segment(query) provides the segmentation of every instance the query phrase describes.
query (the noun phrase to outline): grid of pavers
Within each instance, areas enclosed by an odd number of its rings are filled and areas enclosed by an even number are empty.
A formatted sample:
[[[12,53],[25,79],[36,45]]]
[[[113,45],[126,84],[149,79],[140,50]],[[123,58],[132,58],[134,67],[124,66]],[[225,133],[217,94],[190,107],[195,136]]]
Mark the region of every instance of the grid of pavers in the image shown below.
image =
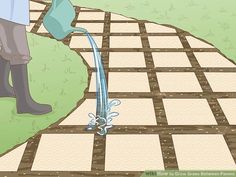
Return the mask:
[[[92,34],[100,49],[107,78],[108,88],[110,98],[119,98],[123,104],[113,109],[121,114],[113,122],[114,126],[104,138],[93,132],[89,132],[85,130],[88,120],[88,113],[95,112],[95,71],[91,48],[85,36],[81,33],[75,33],[68,36],[63,42],[82,56],[89,72],[89,84],[84,97],[73,111],[68,116],[37,135],[24,144],[0,158],[0,170],[0,174],[20,176],[77,176],[81,175],[88,176],[139,176],[145,170],[168,170],[172,169],[187,170],[236,170],[236,152],[236,110],[236,65],[210,44],[193,36],[187,32],[171,26],[154,24],[147,21],[131,19],[120,15],[93,9],[76,7],[77,16],[71,25],[87,28]],[[42,20],[49,7],[47,3],[37,3],[31,0],[31,25],[27,30],[40,35],[51,37],[42,25]]]

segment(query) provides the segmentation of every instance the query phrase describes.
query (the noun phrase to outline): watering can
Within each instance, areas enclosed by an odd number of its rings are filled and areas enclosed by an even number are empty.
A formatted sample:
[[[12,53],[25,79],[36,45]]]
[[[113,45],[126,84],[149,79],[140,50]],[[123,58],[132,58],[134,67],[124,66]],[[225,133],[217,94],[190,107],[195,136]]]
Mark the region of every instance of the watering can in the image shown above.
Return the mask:
[[[59,40],[61,40],[65,38],[66,36],[72,32],[77,31],[86,33],[87,32],[86,29],[81,28],[77,27],[72,27],[71,24],[75,17],[75,10],[72,4],[69,0],[52,0],[52,4],[50,8],[46,14],[43,20],[43,22],[44,26],[51,35],[55,38]]]

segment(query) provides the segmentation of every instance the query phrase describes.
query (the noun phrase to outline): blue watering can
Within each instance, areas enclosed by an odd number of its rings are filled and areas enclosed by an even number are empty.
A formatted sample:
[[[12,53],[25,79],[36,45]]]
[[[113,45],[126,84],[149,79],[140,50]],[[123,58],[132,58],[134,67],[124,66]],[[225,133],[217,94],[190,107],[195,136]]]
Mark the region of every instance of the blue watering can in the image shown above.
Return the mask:
[[[75,10],[73,6],[69,0],[53,0],[50,8],[46,14],[43,20],[43,22],[44,26],[51,35],[55,38],[59,40],[60,40],[64,39],[67,35],[75,31],[86,33],[87,31],[86,29],[77,27],[72,27],[71,24],[73,20],[75,17]]]

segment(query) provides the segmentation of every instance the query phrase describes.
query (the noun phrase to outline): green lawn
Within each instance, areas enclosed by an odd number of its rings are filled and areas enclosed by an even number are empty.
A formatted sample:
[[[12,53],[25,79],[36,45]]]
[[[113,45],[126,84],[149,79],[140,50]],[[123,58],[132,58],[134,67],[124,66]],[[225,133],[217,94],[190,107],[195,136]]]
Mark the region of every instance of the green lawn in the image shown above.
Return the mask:
[[[4,153],[7,150],[18,144],[23,142],[40,130],[44,129],[61,118],[65,116],[75,107],[77,102],[83,97],[84,90],[87,86],[87,80],[88,76],[86,67],[79,56],[62,43],[45,37],[41,37],[33,34],[28,34],[29,45],[31,51],[32,61],[28,64],[29,68],[29,76],[31,93],[34,99],[41,103],[47,103],[51,104],[53,108],[53,112],[46,115],[36,116],[25,114],[20,115],[16,113],[15,103],[15,99],[11,98],[1,98],[0,101],[0,154]]]
[[[125,16],[148,20],[162,24],[170,24],[190,32],[191,33],[196,36],[204,39],[212,43],[225,54],[230,58],[236,61],[236,9],[235,11],[236,4],[236,0],[224,0],[226,1],[218,0],[98,0],[70,0],[74,5],[78,5],[86,7],[97,8],[107,11],[114,12],[125,15]]]

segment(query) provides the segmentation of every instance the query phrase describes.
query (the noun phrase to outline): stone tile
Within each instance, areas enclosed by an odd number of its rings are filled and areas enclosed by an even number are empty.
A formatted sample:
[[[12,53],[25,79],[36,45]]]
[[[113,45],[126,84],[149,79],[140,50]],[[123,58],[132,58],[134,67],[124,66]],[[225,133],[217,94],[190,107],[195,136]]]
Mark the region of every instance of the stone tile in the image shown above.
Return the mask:
[[[178,36],[149,36],[148,39],[149,39],[150,47],[153,48],[183,48],[183,47],[180,40]]]
[[[190,62],[186,54],[187,53],[181,52],[153,52],[152,54],[155,66],[156,67],[192,67]]]
[[[120,99],[121,103],[119,106],[113,108],[112,111],[118,112],[119,114],[119,116],[113,119],[113,125],[157,125],[156,120],[154,108],[152,99]]]
[[[37,32],[40,33],[48,33],[47,29],[45,28],[43,24],[41,24],[41,26],[39,28]]]
[[[176,33],[176,30],[173,28],[168,27],[163,25],[152,23],[145,23],[147,33]]]
[[[147,73],[143,72],[136,73],[126,72],[118,73],[120,72],[113,72],[109,73],[109,82],[108,91],[111,92],[150,92],[149,84],[148,80]]]
[[[109,77],[108,91],[111,92],[150,92],[150,91],[147,74],[144,72],[137,73],[125,72],[119,73],[121,72],[111,72],[110,71],[108,79]],[[90,92],[95,92],[96,90],[96,74],[97,73],[93,72],[91,78],[89,89]]]
[[[217,125],[217,123],[213,114],[210,108],[206,99],[163,99],[164,106],[167,118],[167,120],[169,125]]]
[[[206,135],[173,135],[174,145],[177,157],[178,165],[180,170],[235,170],[236,166],[232,157],[225,141],[222,135],[213,135],[210,134]]]
[[[140,33],[139,27],[138,23],[111,23],[111,33]]]
[[[90,120],[88,116],[89,113],[91,113],[95,114],[96,112],[96,99],[87,99],[73,112],[63,121],[62,121],[60,125],[88,125],[88,124]]]
[[[186,36],[187,40],[189,43],[192,49],[193,48],[215,48],[211,45],[207,44],[207,43],[200,40],[194,37],[190,36]]]
[[[71,42],[70,43],[70,47],[73,48],[91,48],[91,46],[87,37],[88,36],[72,36]],[[99,49],[100,48],[102,47],[102,36],[93,36],[94,39]]]
[[[224,73],[210,72],[212,73],[205,72],[206,77],[208,81],[209,82],[211,87],[214,92],[236,92],[236,73]]]
[[[106,142],[105,168],[105,171],[135,171],[156,170],[164,170],[164,166],[163,161],[160,144],[158,135],[107,135]]]
[[[84,59],[88,64],[90,67],[95,67],[94,59],[93,56],[93,52],[80,52],[80,53]]]
[[[130,18],[117,14],[112,13],[111,16],[111,20],[115,20],[113,21],[118,20],[118,21],[122,20],[127,21],[132,20],[134,19]]]
[[[111,36],[110,39],[110,48],[142,48],[141,38],[138,36]]]
[[[145,61],[144,54],[143,52],[110,52],[109,55],[109,66],[112,67],[146,67]]]
[[[30,12],[30,20],[38,20],[42,12]]]
[[[231,62],[223,56],[220,54],[216,52],[195,52],[194,54],[196,57],[198,61],[202,68],[203,67],[236,67],[236,65]]]
[[[181,72],[160,72],[162,73],[157,73],[157,76],[160,87],[161,92],[202,92],[201,86],[200,85],[194,73],[188,72],[187,73]]]
[[[118,107],[113,107],[111,111],[114,112],[118,112],[119,116],[114,118],[113,121],[113,125],[156,125],[156,119],[152,99],[118,99],[122,102],[121,103]],[[90,119],[89,120],[88,114],[91,113],[95,114],[96,112],[96,99],[86,99],[78,108],[63,121],[60,125],[86,125],[88,124]],[[108,100],[111,101],[112,99]]]
[[[35,24],[36,23],[30,23],[30,25],[28,26],[26,26],[26,31],[29,32],[31,31]]]
[[[93,33],[103,33],[104,23],[78,23],[77,22],[76,27],[81,27],[87,29],[88,32]]]
[[[104,20],[105,16],[105,13],[103,12],[80,12],[78,18],[78,20]]]
[[[223,110],[224,113],[228,121],[231,125],[235,125],[236,123],[236,99],[225,98],[226,99],[218,99],[218,101],[220,105]]]
[[[47,6],[39,3],[38,3],[30,1],[30,10],[45,10],[43,9]]]
[[[17,171],[22,157],[27,144],[28,143],[24,143],[24,144],[15,149],[11,151],[5,155],[1,157],[0,158],[0,172],[7,171]]]
[[[94,134],[43,134],[38,148],[34,162],[32,167],[32,171],[90,171],[91,169],[92,158],[93,144]]]

